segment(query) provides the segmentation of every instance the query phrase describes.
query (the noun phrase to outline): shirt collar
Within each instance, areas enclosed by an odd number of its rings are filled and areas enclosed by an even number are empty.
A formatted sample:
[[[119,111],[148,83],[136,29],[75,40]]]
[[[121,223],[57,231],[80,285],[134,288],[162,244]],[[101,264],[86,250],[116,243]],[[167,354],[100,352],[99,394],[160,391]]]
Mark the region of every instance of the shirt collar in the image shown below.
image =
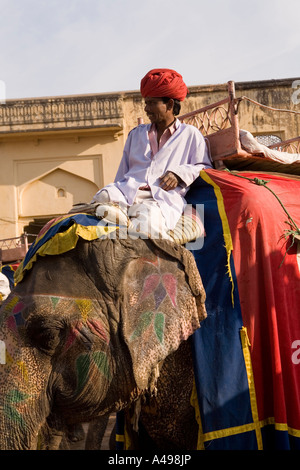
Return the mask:
[[[174,122],[166,129],[165,130],[164,132],[169,131],[172,136],[177,129],[178,129],[181,124],[180,120],[177,117]],[[152,123],[150,128],[150,132],[156,132],[156,128],[154,123]]]

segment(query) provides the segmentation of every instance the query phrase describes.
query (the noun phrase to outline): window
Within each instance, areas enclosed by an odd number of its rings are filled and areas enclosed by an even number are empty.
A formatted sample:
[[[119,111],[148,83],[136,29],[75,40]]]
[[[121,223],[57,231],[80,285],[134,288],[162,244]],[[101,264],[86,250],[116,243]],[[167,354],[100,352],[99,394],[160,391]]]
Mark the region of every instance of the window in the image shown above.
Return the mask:
[[[267,146],[267,147],[274,144],[280,143],[282,140],[279,136],[269,134],[271,135],[259,135],[255,136],[256,140],[261,144]]]
[[[65,189],[61,188],[58,188],[57,191],[57,195],[59,198],[66,197],[66,194]]]

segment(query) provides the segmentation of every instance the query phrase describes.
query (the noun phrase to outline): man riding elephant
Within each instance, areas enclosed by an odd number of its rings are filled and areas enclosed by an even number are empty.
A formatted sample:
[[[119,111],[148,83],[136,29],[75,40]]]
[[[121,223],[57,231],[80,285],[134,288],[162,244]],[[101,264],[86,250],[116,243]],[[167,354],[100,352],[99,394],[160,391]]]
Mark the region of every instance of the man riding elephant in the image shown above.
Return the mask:
[[[198,177],[200,170],[212,167],[205,141],[200,131],[193,126],[182,123],[176,117],[180,110],[180,102],[184,100],[188,91],[181,75],[171,69],[153,69],[148,72],[141,81],[141,93],[145,101],[145,112],[152,123],[139,125],[130,132],[126,141],[122,158],[114,182],[99,190],[95,195],[92,202],[102,203],[98,210],[98,215],[103,216],[106,210],[106,219],[116,220],[116,205],[102,205],[108,203],[118,203],[130,219],[129,226],[135,231],[150,234],[152,238],[165,238],[174,240],[173,231],[186,206],[185,196],[192,182]]]

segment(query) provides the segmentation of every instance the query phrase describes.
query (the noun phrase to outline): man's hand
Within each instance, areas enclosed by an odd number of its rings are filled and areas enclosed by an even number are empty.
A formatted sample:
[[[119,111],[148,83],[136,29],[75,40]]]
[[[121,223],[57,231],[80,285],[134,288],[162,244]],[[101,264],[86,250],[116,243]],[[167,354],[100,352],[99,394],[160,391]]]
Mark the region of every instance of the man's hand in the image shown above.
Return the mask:
[[[181,178],[177,176],[177,175],[170,171],[167,171],[161,178],[160,176],[160,181],[159,186],[163,189],[167,191],[174,189],[182,182]]]

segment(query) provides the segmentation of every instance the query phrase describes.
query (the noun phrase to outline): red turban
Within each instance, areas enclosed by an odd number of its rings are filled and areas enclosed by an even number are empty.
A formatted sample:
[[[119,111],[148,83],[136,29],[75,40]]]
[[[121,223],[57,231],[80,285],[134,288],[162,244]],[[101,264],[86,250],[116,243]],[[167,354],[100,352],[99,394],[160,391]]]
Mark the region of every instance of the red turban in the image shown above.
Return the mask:
[[[141,93],[143,97],[154,97],[158,98],[163,97],[167,97],[183,101],[187,94],[188,90],[186,85],[183,80],[181,75],[175,71],[170,69],[154,69],[149,71],[141,81]]]

